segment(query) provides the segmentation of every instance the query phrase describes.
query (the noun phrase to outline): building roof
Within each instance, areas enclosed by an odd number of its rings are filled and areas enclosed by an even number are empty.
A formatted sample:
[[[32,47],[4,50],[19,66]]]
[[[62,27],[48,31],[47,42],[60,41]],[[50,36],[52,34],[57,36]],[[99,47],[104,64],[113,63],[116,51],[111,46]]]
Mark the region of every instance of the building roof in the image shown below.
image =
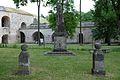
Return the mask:
[[[33,14],[31,14],[23,10],[12,8],[8,7],[0,6],[0,11],[11,12],[12,13],[16,13],[20,14],[33,16]]]
[[[40,25],[40,29],[48,29],[49,28],[48,24],[40,24],[39,27]],[[31,29],[37,29],[38,28],[38,24],[32,24],[28,27]]]
[[[95,23],[93,22],[81,22],[81,27],[83,28],[94,27],[95,25]],[[80,27],[80,24],[77,26]]]
[[[94,22],[81,22],[81,27],[83,28],[87,28],[94,27]],[[43,29],[48,29],[49,28],[49,24],[45,23],[47,24],[42,23],[41,25],[40,23],[40,28]],[[33,29],[37,29],[38,28],[38,24],[36,23],[34,23],[30,25],[29,28]],[[80,25],[77,26],[80,27]]]

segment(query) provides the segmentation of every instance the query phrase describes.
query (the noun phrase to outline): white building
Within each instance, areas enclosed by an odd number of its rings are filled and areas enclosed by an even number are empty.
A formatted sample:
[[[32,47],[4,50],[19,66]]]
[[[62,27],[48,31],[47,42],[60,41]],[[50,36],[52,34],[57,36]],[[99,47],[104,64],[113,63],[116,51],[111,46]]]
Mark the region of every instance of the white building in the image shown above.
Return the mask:
[[[32,43],[36,43],[38,39],[38,33],[37,24],[33,24],[34,20],[34,15],[31,14],[27,12],[20,10],[12,8],[11,8],[0,6],[0,43],[5,43],[3,42],[10,43],[25,43],[23,42]],[[40,27],[40,39],[41,41],[45,41],[45,43],[50,43],[52,42],[52,38],[53,32],[51,28],[46,24],[41,24]],[[94,26],[94,23],[90,22],[82,22],[82,27],[83,41],[84,43],[88,43],[92,42],[91,29],[92,27],[90,26]],[[72,43],[78,43],[79,41],[79,37],[80,27],[77,27],[76,29],[76,33],[75,33],[73,38],[72,39],[68,38],[67,41],[67,42]]]
[[[22,41],[20,42],[25,42],[23,41],[30,43],[34,43],[38,41],[38,25],[36,24],[31,24],[29,27],[20,29],[21,35],[21,39]],[[41,24],[40,27],[40,38],[42,41],[40,42],[45,41],[45,43],[52,43],[53,41],[53,36],[54,30],[53,32],[51,28],[49,28],[48,24]],[[92,22],[82,22],[82,27],[83,41],[85,43],[91,43],[92,41],[92,36],[91,29],[94,25],[94,23]],[[69,43],[78,43],[79,41],[79,37],[80,27],[77,27],[76,30],[75,34],[74,32],[74,37],[72,38],[68,38],[67,41]]]
[[[0,6],[0,43],[5,43],[3,42],[11,43],[20,42],[20,34],[23,33],[19,31],[19,29],[24,28],[28,26],[32,23],[33,23],[34,16],[31,14],[21,10],[16,10],[18,9],[11,8]]]

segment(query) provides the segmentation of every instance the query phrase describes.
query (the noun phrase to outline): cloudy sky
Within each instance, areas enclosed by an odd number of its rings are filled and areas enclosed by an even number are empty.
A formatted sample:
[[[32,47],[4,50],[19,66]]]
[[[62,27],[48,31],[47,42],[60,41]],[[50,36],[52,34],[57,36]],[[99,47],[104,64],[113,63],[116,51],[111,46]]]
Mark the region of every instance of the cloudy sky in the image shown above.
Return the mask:
[[[20,9],[23,10],[24,10],[30,13],[37,15],[37,3],[32,3],[28,2],[30,3],[26,5],[28,6],[21,7],[23,6],[20,6]],[[90,11],[88,10],[93,9],[94,2],[91,0],[81,0],[82,6],[82,11],[85,12]],[[0,0],[0,6],[4,6],[9,7],[16,8],[15,4],[14,4],[13,0]],[[41,6],[41,15],[42,13],[45,17],[48,13],[48,11],[51,9],[49,7],[45,7]],[[79,9],[79,0],[74,0],[75,4],[75,7],[78,11]]]

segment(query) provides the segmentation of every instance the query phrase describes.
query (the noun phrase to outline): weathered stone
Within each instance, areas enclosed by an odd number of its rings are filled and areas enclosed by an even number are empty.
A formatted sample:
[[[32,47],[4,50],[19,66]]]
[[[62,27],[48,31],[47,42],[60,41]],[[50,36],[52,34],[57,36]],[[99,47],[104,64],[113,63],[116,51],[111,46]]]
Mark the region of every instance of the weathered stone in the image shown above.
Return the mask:
[[[66,44],[63,43],[66,43],[66,37],[62,36],[56,36],[54,39],[54,50],[62,51],[66,50]]]
[[[104,61],[104,54],[102,50],[101,49],[101,44],[100,43],[96,43],[95,46],[95,48],[93,54],[93,63],[92,74],[95,75],[105,75]]]
[[[27,51],[27,47],[29,47],[25,44],[24,43],[21,47],[21,51],[22,50],[19,56],[19,61],[18,59],[19,63],[19,68],[17,72],[15,73],[18,75],[26,75],[30,74],[29,64],[30,66],[29,56]]]
[[[67,51],[67,47],[66,43],[67,37],[67,33],[65,32],[64,25],[63,11],[62,5],[60,0],[58,0],[57,7],[57,16],[56,14],[57,19],[57,23],[55,24],[57,24],[55,32],[53,36],[54,36],[54,48],[52,52],[49,52],[44,55],[68,55],[66,54],[71,55],[73,55],[73,53]]]

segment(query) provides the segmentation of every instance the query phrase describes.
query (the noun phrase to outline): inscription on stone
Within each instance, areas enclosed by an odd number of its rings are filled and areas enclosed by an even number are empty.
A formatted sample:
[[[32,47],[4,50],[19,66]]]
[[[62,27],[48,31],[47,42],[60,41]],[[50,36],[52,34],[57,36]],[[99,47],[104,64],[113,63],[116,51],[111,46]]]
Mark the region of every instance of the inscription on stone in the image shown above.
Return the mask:
[[[55,46],[54,44],[56,50],[57,49],[66,49],[66,45],[64,44],[66,41],[65,37],[55,37]]]
[[[101,49],[101,44],[100,43],[96,43],[95,46],[95,48],[93,54],[93,63],[92,74],[95,75],[105,75],[104,61],[104,54],[102,50]]]

